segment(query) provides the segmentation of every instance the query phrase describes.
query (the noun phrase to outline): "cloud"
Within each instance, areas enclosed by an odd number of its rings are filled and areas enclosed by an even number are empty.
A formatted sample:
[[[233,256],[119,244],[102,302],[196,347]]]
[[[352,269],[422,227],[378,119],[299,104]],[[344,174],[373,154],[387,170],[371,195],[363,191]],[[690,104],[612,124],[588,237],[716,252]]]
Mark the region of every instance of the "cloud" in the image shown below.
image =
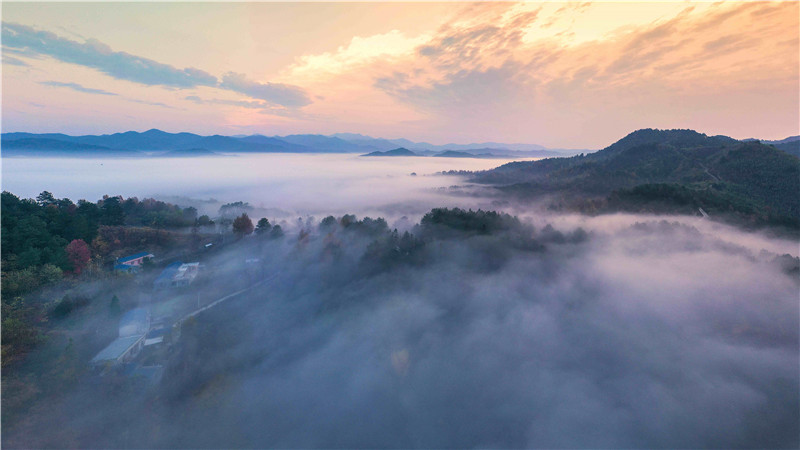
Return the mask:
[[[92,68],[114,78],[152,86],[184,89],[204,86],[233,91],[274,104],[290,108],[298,108],[310,104],[311,100],[302,88],[281,83],[262,83],[248,79],[244,74],[230,73],[224,75],[221,82],[214,76],[200,69],[190,67],[181,69],[146,58],[123,52],[114,51],[106,44],[96,39],[91,38],[82,43],[77,41],[61,37],[51,32],[38,30],[21,24],[2,22],[2,41],[4,49],[25,54],[48,56],[60,61]]]
[[[202,98],[195,95],[185,96],[184,99],[199,105],[213,105],[226,106],[256,110],[261,114],[274,116],[289,117],[296,119],[307,120],[314,118],[318,119],[320,118],[308,114],[297,108],[286,107],[278,105],[265,101],[237,100],[214,98]]]
[[[136,99],[130,99],[130,98],[126,100],[128,100],[132,102],[142,104],[161,107],[169,109],[180,109],[173,106],[171,106],[162,102],[153,102],[144,100]]]
[[[451,136],[468,133],[476,140],[493,134],[523,140],[550,138],[546,145],[587,146],[586,136],[595,135],[595,146],[639,126],[692,127],[732,134],[745,122],[753,135],[777,123],[783,128],[796,129],[797,108],[781,98],[797,98],[797,39],[789,39],[798,29],[796,2],[770,5],[731,3],[690,5],[669,4],[633,8],[617,21],[602,23],[597,18],[617,14],[622,6],[609,3],[535,6],[502,3],[466,6],[434,31],[414,37],[397,32],[356,38],[335,52],[302,56],[284,79],[307,79],[314,83],[317,91],[334,86],[351,94],[330,96],[335,102],[346,102],[353,97],[389,103],[394,99],[397,111],[404,106],[426,117],[415,117]],[[757,122],[750,120],[753,109],[763,108],[765,120]],[[396,45],[392,52],[381,48],[382,42]],[[770,105],[752,100],[755,96],[770,100]],[[750,14],[764,12],[755,21]],[[358,106],[347,103],[348,110]]]
[[[60,37],[15,24],[3,26],[4,49],[34,57],[53,54],[87,66],[102,64],[107,74],[113,58],[132,59],[160,75],[150,77],[131,71],[151,84],[153,78],[180,78],[168,86],[211,87],[241,94],[242,98],[198,92],[218,100],[204,100],[203,104],[239,107],[241,111],[226,110],[228,123],[256,125],[256,111],[298,117],[297,109],[323,119],[315,123],[293,124],[293,131],[358,130],[375,134],[411,134],[421,140],[518,140],[558,147],[597,148],[638,127],[693,128],[716,134],[774,136],[796,133],[798,78],[798,3],[708,3],[684,5],[678,3],[626,4],[599,2],[539,5],[502,3],[456,4],[437,26],[414,33],[399,28],[371,35],[358,35],[331,51],[301,55],[271,80],[259,80],[225,68],[211,78],[193,75],[192,69],[179,69],[115,51],[96,40]]]
[[[346,46],[341,46],[335,51],[312,55],[302,55],[288,70],[292,77],[307,78],[316,78],[322,76],[343,73],[356,69],[370,63],[391,61],[395,58],[401,59],[414,52],[417,47],[427,42],[430,36],[426,35],[410,37],[398,30],[393,30],[387,33],[374,35],[366,37],[354,36]]]
[[[197,96],[192,95],[185,97],[185,99],[201,105],[209,104],[233,106],[254,109],[267,109],[271,106],[267,103],[262,101],[248,101],[236,100],[214,99],[202,99]]]
[[[68,88],[78,92],[91,94],[113,96],[118,96],[119,94],[100,89],[88,88],[76,83],[52,81],[47,81],[43,82],[39,82],[39,84],[47,86]],[[124,97],[120,97],[130,102],[148,105],[161,107],[169,109],[179,109],[162,102],[155,102],[143,100]]]
[[[3,55],[2,60],[2,64],[5,65],[12,65],[25,67],[29,67],[29,64],[17,58],[12,57],[7,55]]]
[[[123,52],[115,52],[107,45],[95,39],[89,39],[82,43],[61,37],[51,32],[38,30],[21,24],[3,22],[2,27],[3,46],[32,52],[51,57],[64,62],[90,67],[115,78],[153,86],[157,85],[178,88],[186,88],[200,86],[215,86],[217,81],[215,77],[199,69],[193,68],[180,69],[145,58]]]
[[[79,92],[93,94],[105,95],[114,96],[118,95],[118,94],[99,89],[89,88],[83,86],[77,83],[69,83],[53,81],[46,81],[38,83],[46,86],[61,87],[68,88]]]
[[[231,72],[223,76],[220,88],[244,94],[250,97],[264,100],[269,102],[288,107],[300,107],[305,106],[311,103],[310,98],[304,90],[298,87],[285,84],[275,83],[261,83],[248,79],[245,75]]]

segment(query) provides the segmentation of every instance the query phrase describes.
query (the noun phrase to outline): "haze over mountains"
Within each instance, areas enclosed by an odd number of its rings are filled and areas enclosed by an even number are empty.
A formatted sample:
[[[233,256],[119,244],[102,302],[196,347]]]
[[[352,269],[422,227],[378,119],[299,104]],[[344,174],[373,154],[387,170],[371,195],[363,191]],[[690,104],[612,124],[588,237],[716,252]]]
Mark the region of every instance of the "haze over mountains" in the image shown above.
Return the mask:
[[[267,137],[262,135],[240,136],[205,136],[189,133],[170,133],[155,129],[144,132],[131,131],[106,135],[71,136],[59,133],[37,134],[20,132],[2,133],[2,149],[5,156],[44,156],[48,155],[69,156],[143,156],[179,150],[182,156],[198,155],[202,156],[214,153],[363,153],[390,151],[404,146],[420,156],[429,156],[448,151],[458,151],[467,155],[479,155],[483,157],[538,157],[561,156],[579,153],[585,150],[548,150],[540,145],[489,143],[436,145],[424,142],[417,143],[404,139],[387,140],[356,134],[340,134],[328,136],[312,134]]]
[[[582,153],[590,153],[595,150],[577,149],[550,149],[534,144],[486,142],[469,144],[453,144],[437,145],[424,142],[414,142],[403,138],[390,140],[351,133],[339,133],[331,135],[307,134],[280,136],[249,135],[225,136],[220,135],[204,136],[191,133],[170,133],[155,129],[142,132],[131,131],[104,135],[73,136],[59,133],[38,134],[22,132],[2,133],[2,151],[4,156],[136,157],[145,156],[207,156],[223,153],[359,153],[371,156],[430,156],[472,158],[509,158],[573,156]],[[759,141],[800,158],[800,136],[793,136],[779,141]],[[740,142],[731,138],[720,137],[732,142]],[[741,142],[750,142],[756,139],[746,139]],[[408,152],[395,151],[403,149]]]

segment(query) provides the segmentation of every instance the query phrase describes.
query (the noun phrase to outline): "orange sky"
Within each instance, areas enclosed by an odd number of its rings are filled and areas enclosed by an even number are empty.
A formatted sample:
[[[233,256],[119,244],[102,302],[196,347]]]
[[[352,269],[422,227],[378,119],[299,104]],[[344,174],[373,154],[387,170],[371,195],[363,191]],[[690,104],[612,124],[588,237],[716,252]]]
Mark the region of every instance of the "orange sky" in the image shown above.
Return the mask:
[[[273,134],[354,132],[389,138],[401,137],[438,143],[490,141],[538,143],[549,147],[600,148],[638,128],[690,128],[710,134],[777,139],[799,133],[800,28],[798,2],[520,3],[258,3],[228,4],[166,3],[122,4],[100,3],[22,4],[3,2],[2,131],[63,132],[71,134],[103,133],[154,128],[210,134]]]

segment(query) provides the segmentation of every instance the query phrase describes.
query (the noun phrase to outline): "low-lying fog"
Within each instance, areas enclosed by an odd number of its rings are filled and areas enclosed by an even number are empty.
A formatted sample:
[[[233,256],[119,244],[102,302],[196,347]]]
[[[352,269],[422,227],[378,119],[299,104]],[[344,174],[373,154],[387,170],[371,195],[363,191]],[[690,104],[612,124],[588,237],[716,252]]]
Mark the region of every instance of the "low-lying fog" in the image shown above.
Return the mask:
[[[31,198],[46,190],[61,198],[96,200],[106,194],[127,197],[153,197],[186,205],[188,198],[195,200],[219,200],[210,204],[192,203],[201,213],[214,214],[221,203],[244,201],[267,210],[271,218],[288,218],[309,215],[320,216],[350,213],[356,211],[380,215],[382,211],[407,209],[410,214],[419,215],[432,208],[446,203],[446,195],[434,189],[460,183],[460,178],[429,176],[437,172],[451,170],[481,170],[496,167],[509,161],[502,159],[419,157],[365,157],[349,154],[245,154],[233,156],[182,158],[89,159],[71,158],[3,158],[2,163],[2,187],[20,197]]]
[[[323,212],[343,211],[363,216],[382,207],[388,217],[402,217],[404,205],[450,207],[474,200],[429,189],[460,182],[458,178],[422,177],[437,170],[486,168],[502,163],[496,160],[404,159],[368,160],[354,156],[269,155],[224,159],[145,161],[105,161],[103,167],[81,167],[90,161],[72,159],[64,169],[55,161],[3,161],[4,188],[27,197],[49,188],[57,196],[96,197],[101,191],[141,196],[158,193],[248,201],[255,205],[316,214],[300,239],[293,229],[282,239],[259,242],[256,236],[204,263],[211,268],[240,267],[245,259],[259,256],[276,281],[255,287],[247,296],[202,314],[193,328],[185,330],[155,395],[95,394],[86,386],[46,414],[41,426],[4,430],[4,444],[29,446],[198,448],[202,447],[249,448],[526,448],[797,448],[800,423],[797,241],[743,231],[696,217],[660,217],[621,214],[595,217],[547,213],[532,206],[507,204],[503,209],[520,217],[521,224],[484,234],[407,225],[420,242],[317,223]],[[69,429],[68,440],[59,440],[57,429]]]

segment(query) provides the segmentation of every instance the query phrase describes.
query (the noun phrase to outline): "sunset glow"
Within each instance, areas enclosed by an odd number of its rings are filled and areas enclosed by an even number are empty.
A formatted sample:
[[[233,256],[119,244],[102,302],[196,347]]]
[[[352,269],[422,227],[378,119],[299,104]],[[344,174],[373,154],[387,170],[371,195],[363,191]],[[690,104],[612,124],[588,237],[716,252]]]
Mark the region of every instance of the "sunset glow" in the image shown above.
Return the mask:
[[[740,138],[780,139],[798,133],[799,12],[797,2],[645,3],[354,3],[294,4],[272,3],[226,4],[151,3],[137,4],[2,4],[3,82],[2,111],[3,131],[60,132],[71,134],[107,133],[154,128],[209,134],[266,134],[354,132],[389,138],[401,137],[438,143],[486,141],[527,142],[553,147],[600,148],[636,128],[688,128]]]

